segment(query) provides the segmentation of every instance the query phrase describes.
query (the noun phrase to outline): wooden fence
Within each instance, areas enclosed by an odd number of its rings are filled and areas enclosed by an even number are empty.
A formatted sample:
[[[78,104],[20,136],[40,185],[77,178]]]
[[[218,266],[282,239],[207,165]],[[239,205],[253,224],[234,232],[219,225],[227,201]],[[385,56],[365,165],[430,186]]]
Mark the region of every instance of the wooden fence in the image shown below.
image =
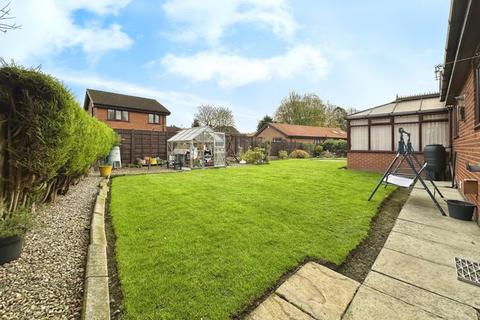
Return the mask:
[[[116,129],[115,131],[121,136],[122,142],[120,149],[121,151],[121,159],[123,164],[134,163],[137,158],[142,158],[146,156],[156,156],[166,160],[167,156],[167,140],[177,132],[162,132],[134,130]],[[227,157],[238,158],[241,152],[261,145],[262,140],[253,136],[249,136],[240,134],[225,134]],[[272,142],[270,152],[270,156],[278,156],[279,150],[285,150],[289,153],[296,149],[303,149],[308,151],[311,145],[300,143],[284,141]]]
[[[156,157],[163,159],[167,159],[167,141],[169,137],[167,132],[148,131],[134,130],[116,129],[117,134],[119,134],[122,142],[120,147],[122,164],[134,163],[137,158],[143,159],[145,156]]]

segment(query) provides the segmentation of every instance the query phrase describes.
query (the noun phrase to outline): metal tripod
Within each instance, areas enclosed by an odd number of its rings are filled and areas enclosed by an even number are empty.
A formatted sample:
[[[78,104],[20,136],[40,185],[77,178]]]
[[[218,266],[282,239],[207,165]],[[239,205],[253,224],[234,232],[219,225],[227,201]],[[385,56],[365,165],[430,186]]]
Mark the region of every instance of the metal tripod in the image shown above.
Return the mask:
[[[400,138],[398,144],[397,154],[374,189],[367,201],[371,200],[382,183],[400,186],[401,187],[413,187],[418,180],[427,192],[437,208],[443,216],[447,215],[436,199],[434,194],[430,190],[421,176],[422,173],[427,166],[427,161],[422,165],[416,156],[413,149],[410,138],[410,133],[406,132],[403,128],[399,128]],[[413,172],[413,179],[406,179],[403,177],[395,175],[401,167],[404,161],[405,161]],[[433,185],[434,189],[441,197],[443,199],[443,195],[431,178],[427,177],[428,181]],[[404,134],[408,137],[406,145],[405,143]],[[396,183],[397,179],[402,179],[402,183]],[[419,166],[419,170],[416,169],[415,164]],[[389,177],[392,181],[388,181]]]

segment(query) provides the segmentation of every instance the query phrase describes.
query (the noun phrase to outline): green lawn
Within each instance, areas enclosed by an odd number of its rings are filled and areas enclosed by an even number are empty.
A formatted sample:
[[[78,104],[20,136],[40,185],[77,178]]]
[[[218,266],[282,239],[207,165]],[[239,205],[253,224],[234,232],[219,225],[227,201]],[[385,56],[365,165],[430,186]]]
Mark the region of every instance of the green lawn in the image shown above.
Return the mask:
[[[376,174],[344,170],[345,161],[285,160],[262,166],[250,166],[165,174],[118,177],[112,180],[111,211],[116,238],[116,253],[127,319],[226,319],[242,310],[272,286],[286,272],[305,259],[324,259],[339,265],[367,234],[370,221],[379,203],[389,191],[381,187],[373,202],[366,202],[368,196],[380,176]]]

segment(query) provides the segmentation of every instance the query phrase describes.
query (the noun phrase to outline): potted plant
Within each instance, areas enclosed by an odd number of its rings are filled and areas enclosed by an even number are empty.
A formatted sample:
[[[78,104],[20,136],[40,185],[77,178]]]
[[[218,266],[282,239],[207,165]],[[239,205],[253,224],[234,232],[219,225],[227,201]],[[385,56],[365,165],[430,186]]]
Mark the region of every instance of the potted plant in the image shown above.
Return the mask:
[[[31,217],[29,213],[25,208],[9,214],[7,214],[0,218],[0,265],[18,258],[21,253],[23,245],[23,239],[26,231],[31,225]]]
[[[99,161],[99,166],[100,175],[105,178],[109,176],[111,176],[110,175],[112,171],[112,164],[108,162],[108,158],[107,158]]]

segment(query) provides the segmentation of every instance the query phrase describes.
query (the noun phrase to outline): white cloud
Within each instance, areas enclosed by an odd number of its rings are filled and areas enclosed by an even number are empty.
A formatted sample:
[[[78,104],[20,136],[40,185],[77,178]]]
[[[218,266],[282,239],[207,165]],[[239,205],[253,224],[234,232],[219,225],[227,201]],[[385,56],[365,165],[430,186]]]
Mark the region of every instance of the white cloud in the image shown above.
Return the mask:
[[[171,20],[179,24],[179,31],[172,37],[180,41],[186,41],[205,40],[211,45],[217,45],[220,39],[224,34],[226,29],[238,23],[254,23],[270,28],[273,33],[282,38],[287,39],[291,39],[295,32],[297,25],[290,13],[288,5],[286,0],[205,0],[201,1],[195,0],[169,0],[163,6],[164,11]]]
[[[252,58],[248,58],[234,54],[224,53],[213,51],[204,51],[191,56],[178,56],[171,54],[166,55],[161,61],[162,66],[170,73],[179,75],[189,79],[195,82],[214,80],[222,87],[239,87],[254,82],[275,79],[289,79],[297,75],[314,80],[318,80],[324,78],[328,72],[329,65],[319,49],[308,45],[299,45],[289,50],[284,54],[264,59]]]
[[[73,16],[77,10],[84,9],[99,15],[115,14],[128,4],[130,0],[72,0],[68,1],[56,0],[26,0],[24,1],[12,1],[11,6],[11,15],[15,17],[15,23],[22,25],[21,29],[10,31],[4,35],[0,35],[0,56],[8,60],[12,59],[23,62],[33,57],[47,57],[68,48],[79,47],[90,56],[94,57],[113,49],[127,48],[133,43],[132,39],[121,30],[121,26],[117,24],[112,24],[107,27],[103,27],[98,23],[89,23],[83,26],[75,24]]]

